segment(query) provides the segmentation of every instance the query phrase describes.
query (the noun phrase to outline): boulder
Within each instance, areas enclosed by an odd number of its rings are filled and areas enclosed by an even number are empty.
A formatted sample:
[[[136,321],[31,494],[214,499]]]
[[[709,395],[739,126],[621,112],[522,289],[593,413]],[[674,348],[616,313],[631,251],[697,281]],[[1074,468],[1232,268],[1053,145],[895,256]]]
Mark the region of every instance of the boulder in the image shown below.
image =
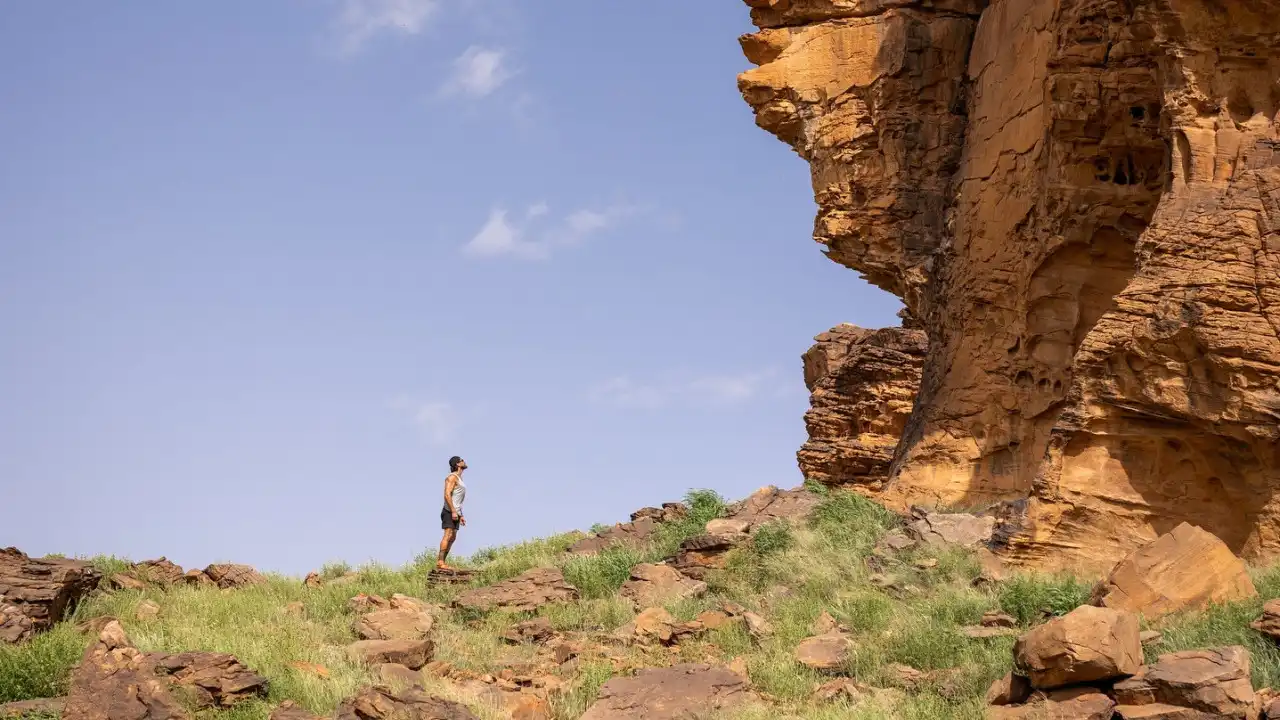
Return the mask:
[[[423,670],[414,670],[396,663],[383,663],[376,668],[378,676],[382,683],[392,687],[403,687],[423,684]]]
[[[168,681],[154,674],[154,664],[131,645],[120,624],[112,619],[103,627],[96,642],[87,648],[79,665],[72,674],[69,693],[61,716],[61,720],[191,720],[191,716],[170,691]]]
[[[1116,565],[1096,595],[1094,604],[1143,614],[1149,621],[1174,612],[1203,608],[1209,604],[1255,597],[1257,593],[1244,563],[1216,536],[1188,523],[1184,522],[1152,542],[1135,550]]]
[[[849,661],[854,648],[854,642],[847,636],[837,631],[821,635],[813,636],[801,641],[795,649],[794,654],[797,661],[809,668],[821,671],[831,671],[840,669]]]
[[[750,529],[752,524],[750,520],[742,518],[716,518],[707,522],[704,529],[707,534],[718,535],[740,535],[747,534]]]
[[[373,667],[384,663],[392,663],[402,665],[414,670],[422,668],[432,657],[434,650],[433,641],[424,639],[422,640],[360,640],[348,646],[347,655],[352,662],[359,662]]]
[[[630,600],[635,608],[663,604],[686,598],[700,596],[706,592],[707,586],[705,582],[688,578],[670,566],[664,565],[642,563],[632,569],[630,577],[618,591],[621,596]]]
[[[532,611],[549,603],[574,601],[580,597],[577,589],[566,581],[559,568],[535,568],[515,577],[490,586],[472,589],[461,594],[454,601],[455,606],[471,610],[487,611],[500,608],[518,611]]]
[[[1141,666],[1143,656],[1140,643],[1138,618],[1134,613],[1090,606],[1082,606],[1061,617],[1052,620],[1031,630],[1018,639],[1014,647],[1015,668],[1018,673],[1028,677],[1034,688],[1049,689],[1074,684],[1109,680],[1135,674]]]
[[[200,587],[215,587],[214,581],[204,571],[192,569],[186,572],[183,577],[184,583],[191,586]]]
[[[1252,628],[1274,640],[1280,641],[1280,598],[1267,601],[1264,605],[1262,614],[1258,619],[1251,623]]]
[[[26,641],[36,634],[45,631],[71,613],[82,598],[96,588],[102,575],[87,562],[62,558],[31,558],[15,548],[0,549],[0,642],[15,643]]]
[[[985,545],[992,538],[995,528],[995,518],[987,516],[977,516],[965,513],[940,513],[932,512],[914,506],[911,510],[912,521],[905,528],[909,535],[922,544],[937,547],[955,546],[967,548],[977,548]]]
[[[612,678],[601,687],[598,698],[578,720],[679,720],[690,717],[700,717],[734,707],[749,697],[748,682],[727,667],[704,664],[680,664],[669,667],[640,669],[634,676]]]
[[[622,634],[634,636],[642,642],[655,641],[664,645],[674,645],[686,637],[700,633],[705,629],[701,623],[696,621],[685,623],[677,622],[669,612],[661,607],[650,607],[639,613],[634,620],[622,628]]]
[[[467,707],[459,703],[430,695],[420,687],[411,687],[396,691],[386,686],[375,685],[361,688],[354,697],[342,702],[334,713],[333,720],[480,720]]]
[[[748,536],[736,534],[703,534],[689,538],[682,542],[675,556],[667,562],[685,576],[698,580],[704,580],[710,571],[724,568],[727,559],[726,554],[742,542]]]
[[[420,640],[427,637],[433,626],[434,621],[431,614],[423,610],[403,607],[369,611],[355,619],[354,630],[358,636],[366,640]]]
[[[180,584],[184,581],[184,571],[182,567],[162,556],[156,559],[147,560],[134,564],[131,572],[137,577],[145,582],[165,587]]]
[[[198,708],[229,708],[247,699],[257,696],[265,697],[268,690],[268,679],[251,671],[230,654],[207,652],[185,652],[172,654],[147,654],[143,660],[151,667],[151,675],[169,678],[172,687],[188,698],[189,703]]]
[[[244,587],[263,583],[267,580],[251,566],[229,563],[209,565],[203,572],[214,584],[223,589]]]
[[[1036,694],[1029,703],[1021,705],[999,705],[987,707],[986,720],[1112,720],[1115,702],[1108,696],[1091,687],[1083,687]]]
[[[139,602],[135,610],[135,617],[141,621],[148,621],[158,618],[161,612],[161,608],[156,602],[149,600],[144,600]]]
[[[1114,692],[1118,705],[1127,706],[1161,704],[1211,713],[1216,717],[1244,720],[1254,708],[1255,697],[1250,678],[1250,653],[1240,645],[1219,648],[1179,652],[1161,655],[1155,663],[1129,678],[1115,684]]]
[[[996,611],[987,611],[982,617],[979,624],[984,627],[1014,628],[1017,624],[1017,620],[1012,616],[1002,612]]]
[[[740,615],[745,622],[749,633],[758,640],[771,636],[774,632],[773,626],[762,616],[750,611],[746,611]]]
[[[985,696],[986,705],[1015,705],[1025,703],[1030,696],[1032,689],[1028,679],[1022,676],[1007,672],[1003,677],[993,682]]]
[[[814,635],[822,635],[833,632],[840,628],[840,624],[828,611],[823,610],[810,626],[810,632]]]
[[[502,635],[502,639],[509,643],[515,644],[530,643],[541,644],[550,640],[556,636],[556,632],[547,618],[538,617],[530,620],[517,623],[505,631]]]
[[[17,720],[25,717],[42,718],[46,716],[60,717],[66,702],[66,698],[46,698],[4,703],[0,703],[0,720]]]
[[[742,501],[729,507],[725,519],[747,523],[745,532],[754,531],[757,527],[776,521],[800,522],[808,518],[821,501],[819,496],[803,488],[783,490],[771,485],[760,489]]]

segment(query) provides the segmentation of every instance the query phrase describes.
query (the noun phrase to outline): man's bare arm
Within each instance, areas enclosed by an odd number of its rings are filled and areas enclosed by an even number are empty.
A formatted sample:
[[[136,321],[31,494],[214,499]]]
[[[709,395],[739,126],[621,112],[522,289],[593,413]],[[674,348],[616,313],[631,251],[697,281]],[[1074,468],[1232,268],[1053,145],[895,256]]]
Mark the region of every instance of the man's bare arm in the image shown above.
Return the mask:
[[[454,473],[447,476],[444,489],[444,499],[446,507],[449,509],[451,516],[457,517],[459,513],[452,503],[452,491],[456,485],[457,481],[457,477]]]

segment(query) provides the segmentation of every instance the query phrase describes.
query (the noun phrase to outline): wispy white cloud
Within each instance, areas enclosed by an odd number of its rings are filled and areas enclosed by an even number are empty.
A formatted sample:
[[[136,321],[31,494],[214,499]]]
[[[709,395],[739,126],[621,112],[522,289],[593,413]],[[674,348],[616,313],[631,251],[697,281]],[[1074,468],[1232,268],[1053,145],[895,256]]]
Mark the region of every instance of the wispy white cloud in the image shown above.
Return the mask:
[[[764,388],[766,382],[774,377],[774,371],[762,371],[727,374],[710,375],[694,379],[688,386],[690,393],[712,404],[732,404],[747,401],[759,395]]]
[[[720,407],[743,404],[764,394],[770,386],[768,382],[777,374],[772,370],[735,373],[713,373],[686,379],[665,382],[639,383],[626,376],[617,376],[588,389],[588,399],[595,403],[630,409],[653,409],[675,404],[682,404],[697,407]]]
[[[404,35],[419,35],[440,8],[441,0],[341,0],[341,10],[335,20],[339,49],[343,54],[350,55],[359,52],[371,38],[381,33],[398,33]]]
[[[481,229],[461,248],[464,254],[477,258],[512,257],[524,259],[546,259],[557,249],[579,245],[594,236],[616,227],[619,222],[635,210],[629,206],[617,205],[599,209],[580,209],[539,229],[535,227],[542,218],[549,216],[550,208],[542,202],[528,206],[521,219],[515,220],[505,208],[493,208]]]
[[[474,45],[469,47],[457,58],[453,61],[453,71],[442,87],[441,92],[445,95],[463,95],[475,98],[482,98],[490,95],[516,74],[506,63],[507,51],[501,48],[486,48]]]
[[[460,418],[458,413],[452,404],[442,401],[415,402],[405,397],[399,397],[392,401],[391,406],[398,411],[402,412],[408,421],[420,434],[427,443],[434,446],[446,445],[456,441]]]
[[[669,399],[666,391],[658,386],[638,384],[625,376],[618,376],[605,381],[589,389],[588,398],[593,402],[625,408],[642,408],[651,409],[666,405]]]

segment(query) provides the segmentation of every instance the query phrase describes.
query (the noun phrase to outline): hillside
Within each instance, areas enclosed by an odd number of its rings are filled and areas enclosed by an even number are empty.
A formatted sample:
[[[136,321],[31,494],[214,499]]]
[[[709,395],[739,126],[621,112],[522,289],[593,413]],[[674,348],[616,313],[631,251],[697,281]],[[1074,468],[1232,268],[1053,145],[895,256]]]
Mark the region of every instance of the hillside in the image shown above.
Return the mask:
[[[450,584],[431,572],[431,554],[406,567],[328,567],[308,579],[242,574],[190,585],[173,569],[167,585],[155,568],[106,557],[91,560],[104,579],[64,620],[16,645],[0,645],[0,702],[60,697],[93,684],[95,703],[122,689],[72,678],[86,652],[112,617],[141,653],[228,652],[239,665],[219,660],[211,703],[230,704],[186,714],[85,715],[68,707],[67,720],[178,717],[259,719],[391,717],[349,702],[378,683],[462,703],[405,717],[522,718],[675,718],[648,687],[647,712],[609,700],[630,691],[608,680],[644,678],[649,669],[677,667],[693,676],[655,683],[704,718],[982,718],[987,710],[987,689],[1013,668],[1016,637],[1088,602],[1094,583],[1070,577],[1010,573],[982,548],[994,523],[990,518],[932,513],[897,516],[859,495],[815,486],[801,491],[764,491],[731,506],[709,491],[691,491],[684,504],[642,510],[633,522],[478,552],[461,564],[475,574]],[[1206,605],[1191,594],[1183,599],[1194,608],[1156,618],[1161,638],[1143,647],[1148,662],[1178,650],[1239,645],[1251,653],[1251,688],[1280,684],[1280,652],[1266,634],[1250,627],[1267,599],[1280,597],[1280,569],[1252,568],[1252,584],[1239,598]],[[360,636],[406,629],[424,645],[357,657],[350,649]],[[1222,587],[1232,562],[1184,544],[1181,559]],[[137,589],[106,589],[130,582],[122,573],[141,580]],[[194,698],[174,692],[183,704]]]

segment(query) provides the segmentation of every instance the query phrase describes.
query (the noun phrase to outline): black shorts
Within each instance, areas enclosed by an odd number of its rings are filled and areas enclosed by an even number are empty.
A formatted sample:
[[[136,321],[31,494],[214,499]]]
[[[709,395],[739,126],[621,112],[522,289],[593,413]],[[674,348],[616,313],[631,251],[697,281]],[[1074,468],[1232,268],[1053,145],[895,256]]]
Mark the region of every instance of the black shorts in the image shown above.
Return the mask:
[[[450,529],[457,530],[460,525],[459,521],[454,519],[448,507],[443,507],[441,513],[441,517],[442,529]]]

